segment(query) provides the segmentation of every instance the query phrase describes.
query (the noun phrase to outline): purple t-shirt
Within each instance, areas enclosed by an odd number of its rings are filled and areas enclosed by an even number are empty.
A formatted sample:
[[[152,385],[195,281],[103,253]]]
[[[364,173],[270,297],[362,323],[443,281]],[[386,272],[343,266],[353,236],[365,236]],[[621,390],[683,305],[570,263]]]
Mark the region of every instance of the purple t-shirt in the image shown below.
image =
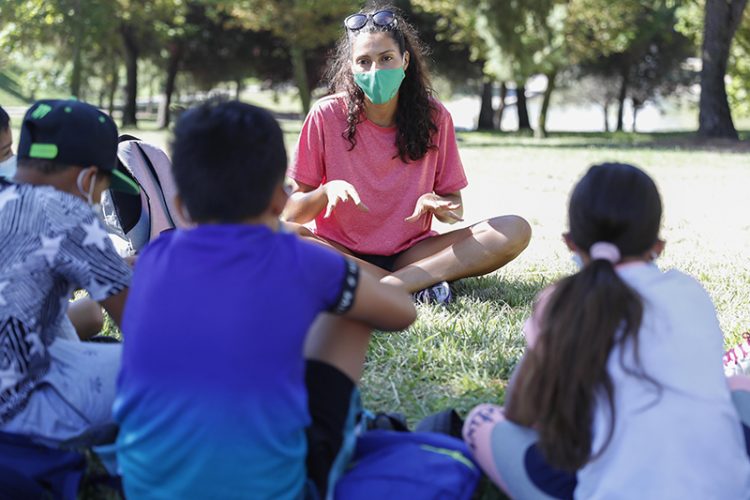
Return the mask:
[[[154,496],[168,498],[234,498],[251,494],[258,498],[295,498],[304,489],[306,444],[304,429],[310,423],[304,379],[303,345],[310,326],[321,311],[333,310],[352,299],[352,290],[343,285],[357,274],[357,266],[331,250],[261,226],[239,225],[208,225],[165,233],[145,249],[137,262],[123,323],[124,344],[122,365],[114,411],[121,428],[117,443],[118,459],[128,497]]]

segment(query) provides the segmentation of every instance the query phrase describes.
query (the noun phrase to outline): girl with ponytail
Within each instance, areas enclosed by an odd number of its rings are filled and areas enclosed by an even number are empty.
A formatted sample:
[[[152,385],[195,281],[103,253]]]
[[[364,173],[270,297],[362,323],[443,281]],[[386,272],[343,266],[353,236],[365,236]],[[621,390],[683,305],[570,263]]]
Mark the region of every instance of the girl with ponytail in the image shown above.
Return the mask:
[[[513,498],[747,498],[750,493],[750,464],[742,427],[750,425],[750,391],[731,392],[722,368],[723,338],[710,297],[694,279],[676,270],[662,272],[652,263],[665,247],[659,236],[662,207],[657,187],[649,176],[632,165],[610,163],[593,166],[574,188],[569,205],[569,232],[564,235],[567,246],[580,258],[582,269],[541,293],[525,329],[528,347],[506,395],[506,408],[484,404],[471,411],[464,427],[464,437],[489,477]],[[750,387],[747,379],[736,379],[732,385]]]

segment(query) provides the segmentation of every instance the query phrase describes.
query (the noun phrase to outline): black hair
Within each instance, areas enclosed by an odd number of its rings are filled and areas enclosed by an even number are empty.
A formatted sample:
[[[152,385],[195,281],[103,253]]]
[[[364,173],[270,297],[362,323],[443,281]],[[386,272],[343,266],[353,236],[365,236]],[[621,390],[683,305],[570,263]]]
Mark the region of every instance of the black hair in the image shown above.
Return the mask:
[[[282,131],[273,116],[264,109],[236,101],[203,104],[184,113],[175,126],[172,147],[172,169],[178,191],[192,219],[198,222],[237,222],[262,214],[270,204],[274,188],[283,181],[286,170],[287,160]]]
[[[534,425],[539,433],[539,446],[549,463],[564,470],[575,471],[592,458],[592,429],[596,398],[603,394],[609,407],[610,422],[608,439],[597,454],[602,452],[611,440],[615,420],[614,387],[606,366],[613,347],[629,340],[633,341],[636,367],[622,367],[629,373],[653,384],[660,394],[661,385],[642,371],[638,350],[638,334],[642,320],[643,304],[639,295],[618,276],[612,262],[602,259],[591,260],[581,271],[557,283],[542,316],[538,344],[528,352],[519,368],[518,383],[506,407],[506,414],[509,419],[523,425]],[[662,211],[660,196],[652,178],[631,164],[607,163],[591,167],[574,189],[569,204],[570,238],[581,251],[588,253],[594,242],[614,243],[623,257],[641,257],[657,243]]]
[[[10,126],[10,118],[7,112],[0,106],[0,131],[8,129]]]
[[[396,145],[397,155],[404,162],[419,160],[436,147],[432,139],[437,130],[436,117],[437,109],[433,101],[433,93],[426,61],[428,50],[418,37],[416,29],[405,20],[399,10],[392,5],[375,1],[363,8],[362,13],[371,14],[379,10],[389,10],[395,13],[395,23],[386,27],[377,26],[370,20],[361,29],[354,32],[346,29],[338,43],[335,55],[329,66],[326,76],[329,83],[329,93],[344,92],[347,96],[347,129],[341,134],[350,144],[350,152],[356,145],[356,127],[361,122],[365,107],[364,93],[354,81],[351,66],[353,40],[359,35],[373,33],[387,33],[398,45],[401,55],[408,50],[410,57],[404,79],[398,93],[398,105],[395,118],[397,130]]]
[[[64,171],[74,166],[45,159],[27,158],[19,158],[16,165],[20,168],[25,168],[32,169],[42,174],[49,175]]]

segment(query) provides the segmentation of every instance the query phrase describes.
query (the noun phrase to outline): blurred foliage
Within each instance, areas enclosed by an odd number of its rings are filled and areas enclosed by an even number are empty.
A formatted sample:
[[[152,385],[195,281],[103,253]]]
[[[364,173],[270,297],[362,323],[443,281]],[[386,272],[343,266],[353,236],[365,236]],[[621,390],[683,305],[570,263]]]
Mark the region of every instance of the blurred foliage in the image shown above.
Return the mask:
[[[342,20],[363,6],[353,0],[3,0],[0,6],[0,86],[12,96],[33,98],[39,95],[76,95],[113,108],[122,101],[134,107],[140,92],[167,94],[212,88],[232,81],[239,91],[244,80],[253,78],[269,86],[296,85],[305,111],[309,107],[312,91],[319,87],[327,59],[337,39],[344,34]],[[683,63],[688,56],[700,56],[705,0],[434,0],[396,0],[392,3],[401,9],[429,48],[432,67],[437,75],[460,91],[480,94],[483,82],[514,81],[522,85],[533,75],[544,74],[554,84],[572,85],[579,77],[597,80],[609,89],[604,95],[591,96],[593,101],[611,101],[614,86],[621,87],[627,78],[625,95],[637,105],[676,92],[693,82]],[[734,113],[750,115],[750,12],[746,12],[733,42],[728,71],[727,89]],[[138,79],[138,72],[148,71],[143,82]],[[156,75],[148,67],[162,70]]]

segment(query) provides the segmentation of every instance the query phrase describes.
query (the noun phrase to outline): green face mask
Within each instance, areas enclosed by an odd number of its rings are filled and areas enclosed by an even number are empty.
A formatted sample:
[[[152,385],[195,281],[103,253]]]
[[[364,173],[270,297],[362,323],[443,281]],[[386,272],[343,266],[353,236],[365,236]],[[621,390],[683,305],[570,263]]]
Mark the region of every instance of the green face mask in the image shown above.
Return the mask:
[[[375,104],[383,104],[395,97],[405,76],[405,72],[403,68],[397,68],[393,69],[382,69],[369,72],[353,73],[354,80],[370,100]]]

